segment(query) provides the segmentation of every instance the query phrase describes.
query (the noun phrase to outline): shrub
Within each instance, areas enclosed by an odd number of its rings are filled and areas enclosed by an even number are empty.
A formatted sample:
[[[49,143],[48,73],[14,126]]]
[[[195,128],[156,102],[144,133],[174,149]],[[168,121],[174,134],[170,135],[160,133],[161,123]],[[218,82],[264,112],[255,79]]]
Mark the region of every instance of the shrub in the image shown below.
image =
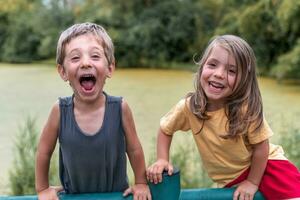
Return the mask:
[[[292,129],[288,129],[279,135],[281,135],[281,143],[284,149],[286,157],[292,162],[299,168],[300,168],[300,150],[298,146],[299,146],[300,140],[300,130],[295,128],[290,128]]]
[[[37,138],[38,132],[36,128],[36,121],[34,118],[28,117],[25,121],[24,125],[19,128],[19,132],[15,140],[14,147],[14,155],[13,166],[9,173],[9,182],[10,188],[12,195],[20,195],[35,194],[35,155],[37,148]],[[50,183],[58,183],[57,172],[57,162],[54,162],[50,169],[50,176],[51,178]],[[53,160],[58,160],[54,153]],[[52,175],[56,174],[56,176]]]
[[[198,151],[196,149],[195,145],[188,145],[195,143],[191,137],[186,137],[184,142],[173,141],[172,144],[173,145],[170,151],[171,156],[170,157],[171,162],[173,166],[179,168],[180,172],[180,182],[181,188],[206,188],[211,187],[213,183],[204,170]],[[151,155],[148,162],[150,165],[154,163],[156,159]],[[151,148],[154,149],[156,148]]]

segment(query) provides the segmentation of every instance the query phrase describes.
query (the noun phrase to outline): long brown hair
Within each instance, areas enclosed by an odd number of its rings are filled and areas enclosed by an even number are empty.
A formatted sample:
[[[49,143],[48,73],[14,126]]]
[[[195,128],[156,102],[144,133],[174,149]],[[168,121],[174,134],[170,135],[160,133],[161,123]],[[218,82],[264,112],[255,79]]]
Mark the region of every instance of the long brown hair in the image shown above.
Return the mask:
[[[225,106],[226,106],[225,112],[228,118],[226,129],[228,133],[228,137],[233,137],[247,133],[250,129],[254,132],[258,130],[261,126],[263,121],[263,108],[261,96],[256,75],[256,59],[253,50],[246,41],[237,36],[231,35],[215,36],[209,43],[200,61],[195,63],[199,66],[196,74],[194,83],[195,91],[188,94],[186,98],[190,98],[190,109],[197,117],[205,122],[209,117],[207,114],[207,105],[208,101],[200,82],[203,67],[209,56],[213,48],[217,45],[219,45],[229,51],[234,56],[238,69],[237,73],[239,77],[238,81],[236,81],[233,92],[226,100]]]

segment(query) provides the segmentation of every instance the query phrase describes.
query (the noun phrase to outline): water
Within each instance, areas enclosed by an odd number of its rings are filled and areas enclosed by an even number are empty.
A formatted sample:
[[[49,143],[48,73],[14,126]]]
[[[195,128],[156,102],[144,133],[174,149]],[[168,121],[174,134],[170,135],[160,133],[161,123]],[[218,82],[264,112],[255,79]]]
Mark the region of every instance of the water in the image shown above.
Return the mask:
[[[55,67],[25,66],[8,66],[0,64],[0,89],[1,93],[0,98],[0,180],[0,194],[7,193],[8,171],[12,167],[13,153],[13,142],[20,126],[24,123],[26,116],[31,116],[36,117],[38,130],[40,130],[45,122],[49,113],[51,107],[59,96],[66,96],[72,94],[68,85],[60,79]],[[193,73],[185,71],[163,70],[127,69],[122,69],[115,72],[112,78],[106,81],[105,91],[112,95],[123,96],[128,103],[132,110],[136,124],[137,131],[144,149],[147,161],[154,153],[156,132],[159,126],[159,119],[164,114],[180,99],[184,97],[187,92],[193,90]],[[294,127],[300,127],[297,123],[300,115],[300,86],[292,85],[281,85],[272,79],[260,78],[259,81],[264,104],[265,115],[275,133],[271,141],[277,143],[279,131],[289,126]]]

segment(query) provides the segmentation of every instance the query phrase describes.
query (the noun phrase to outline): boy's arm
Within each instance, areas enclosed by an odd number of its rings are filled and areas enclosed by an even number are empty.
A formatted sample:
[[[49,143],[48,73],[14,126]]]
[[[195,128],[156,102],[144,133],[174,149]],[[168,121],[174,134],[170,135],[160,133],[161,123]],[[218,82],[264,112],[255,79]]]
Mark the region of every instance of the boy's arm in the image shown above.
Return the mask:
[[[134,173],[135,181],[135,186],[131,187],[124,191],[123,195],[126,196],[131,193],[134,195],[134,199],[145,199],[151,200],[151,194],[149,188],[147,184],[146,176],[146,172],[145,161],[143,152],[142,147],[138,138],[132,114],[130,109],[127,103],[123,99],[122,104],[122,119],[123,127],[125,132],[126,144],[126,149],[129,160]]]
[[[42,131],[42,132],[38,146],[36,155],[35,180],[35,185],[37,193],[41,193],[40,192],[49,188],[49,180],[48,178],[49,166],[52,154],[55,148],[58,135],[58,130],[60,115],[59,107],[58,102],[53,106],[47,121]]]
[[[123,100],[122,103],[122,119],[123,127],[125,132],[126,144],[126,149],[130,163],[134,172],[135,178],[135,184],[139,184],[140,183],[145,184],[147,183],[145,175],[146,168],[145,165],[145,161],[142,147],[138,138],[135,126],[133,117],[130,109],[127,103]]]
[[[239,198],[239,196],[245,197],[250,196],[246,198],[253,199],[254,195],[257,190],[265,170],[267,164],[269,152],[269,143],[268,139],[265,140],[257,144],[253,145],[253,152],[251,160],[250,171],[248,176],[247,179],[240,184],[234,193],[234,200]]]

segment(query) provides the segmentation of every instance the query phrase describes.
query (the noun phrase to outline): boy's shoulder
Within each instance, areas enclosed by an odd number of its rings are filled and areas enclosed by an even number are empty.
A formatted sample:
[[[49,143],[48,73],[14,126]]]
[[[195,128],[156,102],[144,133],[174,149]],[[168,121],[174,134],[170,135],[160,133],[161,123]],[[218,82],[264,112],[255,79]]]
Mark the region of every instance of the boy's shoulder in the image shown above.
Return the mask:
[[[117,103],[122,102],[123,97],[121,96],[113,96],[108,94],[104,92],[105,95],[108,103]]]
[[[67,106],[72,105],[73,97],[74,96],[66,96],[64,97],[59,97],[58,99],[59,105],[62,105]]]

